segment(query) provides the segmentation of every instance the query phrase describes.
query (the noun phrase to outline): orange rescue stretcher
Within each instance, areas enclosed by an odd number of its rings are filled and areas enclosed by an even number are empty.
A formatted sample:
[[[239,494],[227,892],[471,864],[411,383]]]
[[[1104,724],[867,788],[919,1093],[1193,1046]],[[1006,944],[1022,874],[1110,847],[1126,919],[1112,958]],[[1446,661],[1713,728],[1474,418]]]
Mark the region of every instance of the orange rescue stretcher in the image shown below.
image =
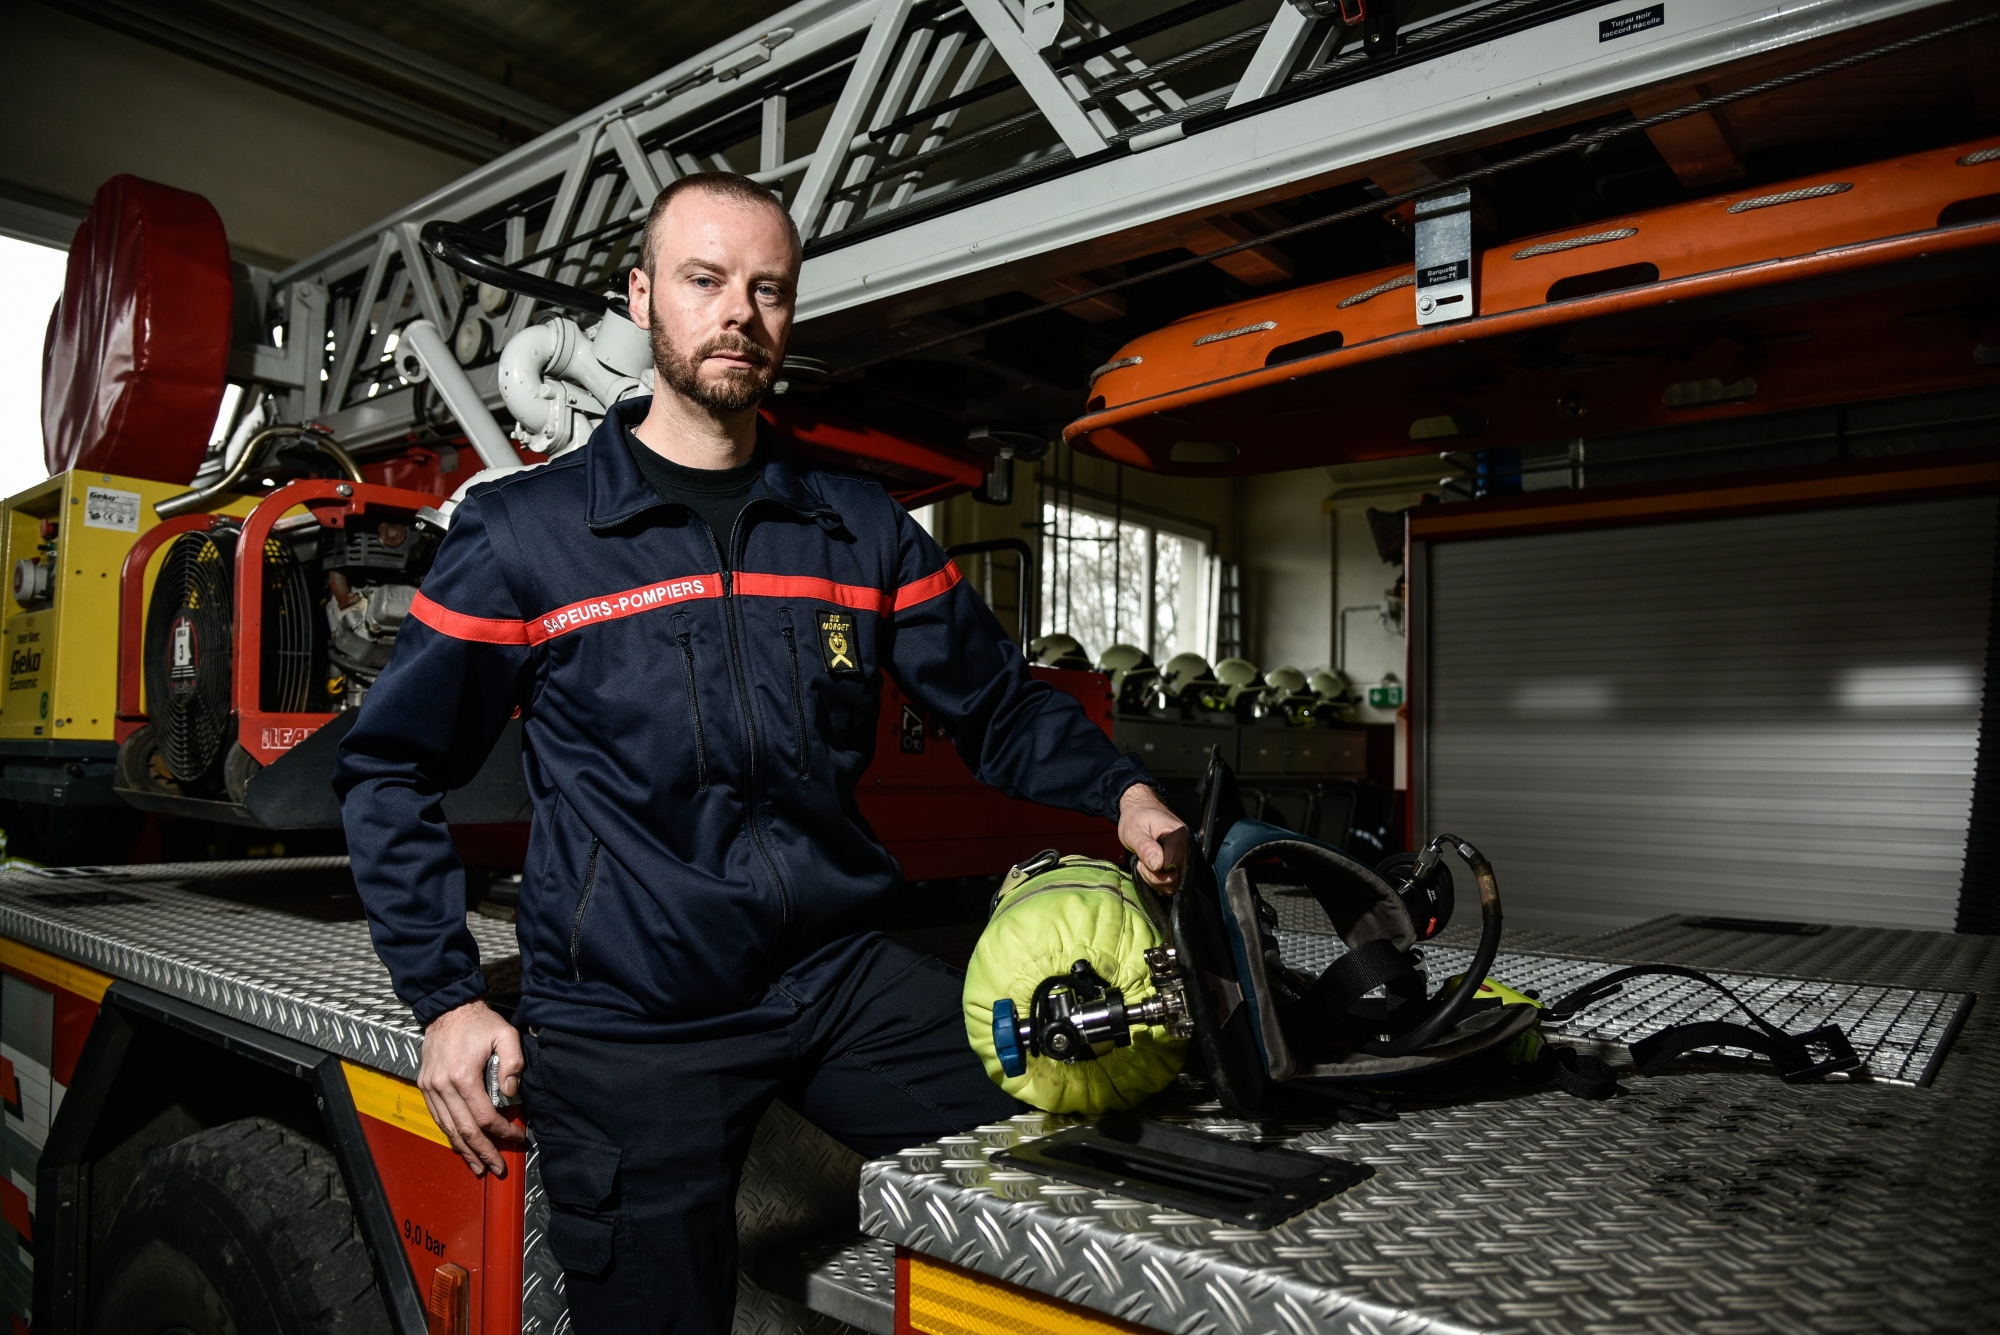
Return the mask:
[[[1470,318],[1418,327],[1414,270],[1405,264],[1202,311],[1131,342],[1094,374],[1086,414],[1064,430],[1073,447],[1115,462],[1178,475],[1230,475],[1460,449],[1483,449],[2000,383],[2000,141],[1991,138],[1514,240],[1477,252]]]

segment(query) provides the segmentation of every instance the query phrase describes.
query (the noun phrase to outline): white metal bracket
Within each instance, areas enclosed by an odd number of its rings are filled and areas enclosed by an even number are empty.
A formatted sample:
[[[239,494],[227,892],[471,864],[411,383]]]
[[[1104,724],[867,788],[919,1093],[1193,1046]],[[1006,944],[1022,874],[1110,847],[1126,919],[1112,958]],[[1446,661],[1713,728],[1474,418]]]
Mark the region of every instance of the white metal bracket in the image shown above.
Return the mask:
[[[1074,157],[1082,158],[1105,149],[1107,142],[1037,48],[1033,48],[1001,0],[963,0],[966,9],[1040,111],[1047,118]]]

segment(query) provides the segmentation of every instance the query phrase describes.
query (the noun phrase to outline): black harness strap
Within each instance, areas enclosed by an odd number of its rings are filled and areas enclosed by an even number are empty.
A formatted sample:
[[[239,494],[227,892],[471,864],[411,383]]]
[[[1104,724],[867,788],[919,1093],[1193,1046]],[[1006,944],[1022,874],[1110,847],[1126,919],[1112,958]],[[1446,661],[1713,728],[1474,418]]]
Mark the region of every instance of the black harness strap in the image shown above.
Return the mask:
[[[1853,1070],[1863,1064],[1839,1026],[1829,1025],[1802,1035],[1788,1034],[1754,1011],[1723,984],[1698,970],[1672,965],[1644,965],[1620,969],[1576,989],[1547,1007],[1550,1018],[1566,1019],[1621,990],[1624,982],[1635,977],[1654,975],[1685,977],[1715,989],[1729,999],[1756,1027],[1721,1021],[1699,1022],[1672,1027],[1628,1045],[1639,1074],[1652,1075],[1673,1057],[1697,1048],[1719,1046],[1743,1048],[1768,1056],[1788,1083],[1812,1081],[1834,1072]]]
[[[1406,951],[1398,949],[1389,939],[1377,938],[1356,946],[1327,968],[1311,986],[1302,999],[1303,1004],[1319,1010],[1328,1020],[1337,1021],[1346,1016],[1367,992],[1418,974]]]
[[[1799,1036],[1785,1035],[1778,1039],[1750,1027],[1726,1022],[1703,1022],[1673,1027],[1629,1045],[1637,1071],[1650,1076],[1674,1057],[1693,1049],[1713,1046],[1747,1048],[1770,1058],[1788,1083],[1812,1081],[1830,1072],[1854,1069],[1862,1063],[1839,1026],[1827,1026]],[[1823,1050],[1824,1057],[1814,1053],[1815,1048]]]
[[[1597,1058],[1581,1054],[1571,1047],[1545,1047],[1552,1059],[1549,1078],[1556,1086],[1572,1096],[1593,1101],[1608,1099],[1620,1092],[1613,1068]]]

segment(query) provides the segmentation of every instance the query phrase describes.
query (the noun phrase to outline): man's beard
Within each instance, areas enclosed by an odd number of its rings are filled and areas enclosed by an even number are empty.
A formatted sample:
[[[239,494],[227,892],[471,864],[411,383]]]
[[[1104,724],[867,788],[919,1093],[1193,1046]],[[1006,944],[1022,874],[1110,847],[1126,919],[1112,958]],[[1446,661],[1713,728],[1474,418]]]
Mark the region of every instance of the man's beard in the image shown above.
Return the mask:
[[[777,368],[770,352],[755,342],[738,334],[720,333],[702,343],[689,355],[683,355],[667,336],[663,322],[655,310],[649,333],[658,378],[678,393],[713,413],[733,413],[752,408],[761,400],[775,378]],[[704,380],[699,371],[708,356],[727,352],[747,358],[752,366],[725,370],[716,379]]]

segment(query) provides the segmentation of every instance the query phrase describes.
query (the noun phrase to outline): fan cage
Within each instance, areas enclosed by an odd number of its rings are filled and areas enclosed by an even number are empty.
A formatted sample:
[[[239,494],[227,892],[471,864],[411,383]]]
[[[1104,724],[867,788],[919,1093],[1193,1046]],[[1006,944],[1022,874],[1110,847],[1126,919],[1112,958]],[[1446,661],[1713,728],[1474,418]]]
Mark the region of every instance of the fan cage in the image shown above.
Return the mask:
[[[233,561],[237,535],[231,529],[181,533],[168,547],[149,602],[145,641],[145,679],[148,711],[158,737],[159,754],[172,778],[183,784],[197,783],[211,774],[230,740],[233,597]]]
[[[307,569],[285,541],[269,536],[264,546],[261,709],[272,713],[323,712],[324,685],[320,671],[322,620]]]

